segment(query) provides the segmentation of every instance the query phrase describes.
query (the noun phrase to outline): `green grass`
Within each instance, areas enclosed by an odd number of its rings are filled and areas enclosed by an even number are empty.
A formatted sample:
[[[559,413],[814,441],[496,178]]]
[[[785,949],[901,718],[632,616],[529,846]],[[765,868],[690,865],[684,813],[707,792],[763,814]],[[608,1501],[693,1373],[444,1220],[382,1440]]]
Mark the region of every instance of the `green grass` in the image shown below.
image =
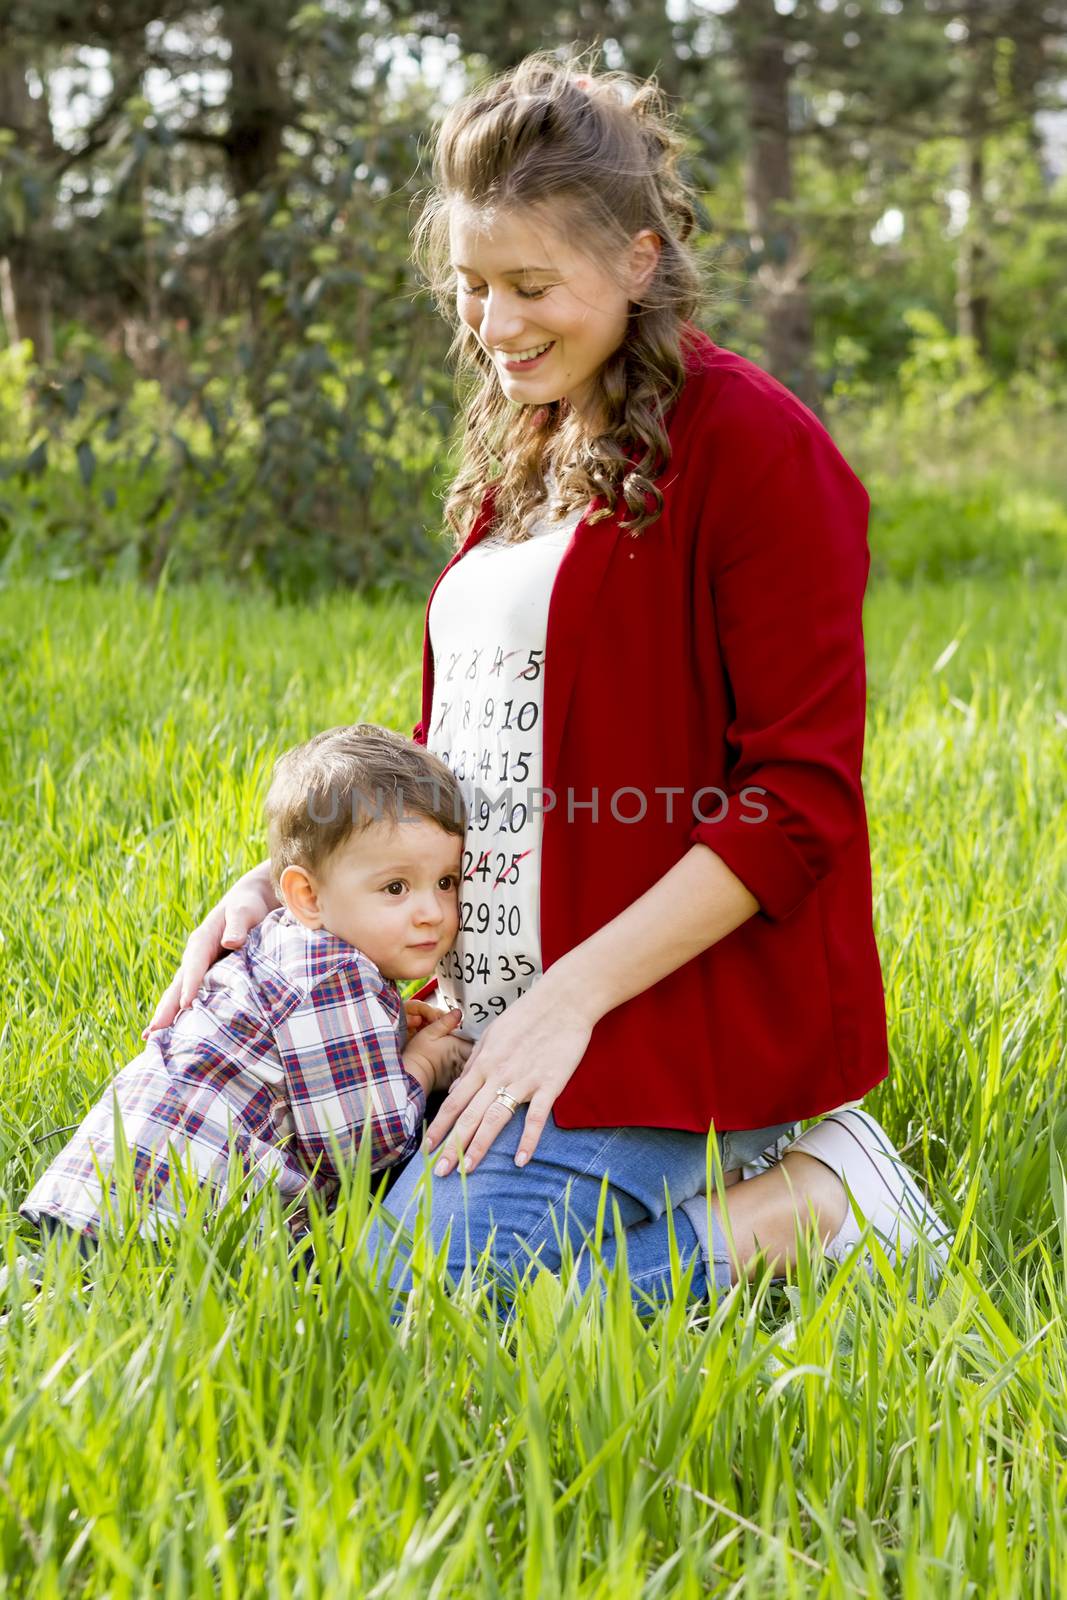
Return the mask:
[[[291,1276],[276,1207],[193,1221],[161,1252],[110,1244],[85,1275],[68,1252],[49,1250],[39,1291],[15,1269],[34,1242],[14,1214],[28,1184],[113,1071],[139,1049],[138,1033],[198,914],[263,847],[259,810],[273,755],[321,726],[365,717],[409,729],[417,711],[421,606],[334,600],[302,610],[200,588],[150,597],[130,589],[24,585],[0,592],[2,892],[0,896],[0,1196],[5,1264],[0,1299],[0,1594],[44,1596],[539,1596],[1060,1595],[1067,1586],[1066,1106],[1064,1078],[1066,590],[1055,577],[1019,572],[938,582],[879,580],[867,605],[871,713],[866,765],[879,939],[888,995],[893,1075],[870,1099],[958,1232],[955,1261],[934,1295],[884,1261],[876,1279],[802,1259],[793,1284],[744,1286],[710,1314],[683,1298],[641,1324],[619,1279],[602,1302],[545,1273],[530,1282],[506,1328],[488,1314],[479,1282],[445,1295],[430,1263],[401,1325],[392,1326],[360,1259],[369,1183],[358,1171],[316,1238],[323,1278]]]

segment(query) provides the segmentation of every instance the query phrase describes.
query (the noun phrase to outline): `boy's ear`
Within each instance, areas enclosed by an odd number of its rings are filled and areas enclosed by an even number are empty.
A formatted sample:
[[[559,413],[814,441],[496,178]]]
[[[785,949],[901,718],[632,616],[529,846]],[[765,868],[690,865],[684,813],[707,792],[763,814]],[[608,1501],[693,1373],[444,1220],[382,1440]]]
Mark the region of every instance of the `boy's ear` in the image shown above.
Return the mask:
[[[292,915],[307,928],[317,928],[322,926],[322,915],[314,879],[304,867],[297,865],[288,865],[279,877],[279,889],[285,905]]]

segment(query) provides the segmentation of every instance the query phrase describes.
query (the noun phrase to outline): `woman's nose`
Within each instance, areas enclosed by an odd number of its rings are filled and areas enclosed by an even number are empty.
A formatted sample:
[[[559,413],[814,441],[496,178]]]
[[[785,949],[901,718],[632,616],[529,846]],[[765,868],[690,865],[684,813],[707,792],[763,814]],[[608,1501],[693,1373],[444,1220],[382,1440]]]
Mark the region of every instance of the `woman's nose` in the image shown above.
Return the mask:
[[[494,353],[500,349],[513,347],[515,340],[521,336],[523,320],[513,304],[509,307],[504,300],[489,293],[485,299],[480,331],[482,340],[486,347]]]

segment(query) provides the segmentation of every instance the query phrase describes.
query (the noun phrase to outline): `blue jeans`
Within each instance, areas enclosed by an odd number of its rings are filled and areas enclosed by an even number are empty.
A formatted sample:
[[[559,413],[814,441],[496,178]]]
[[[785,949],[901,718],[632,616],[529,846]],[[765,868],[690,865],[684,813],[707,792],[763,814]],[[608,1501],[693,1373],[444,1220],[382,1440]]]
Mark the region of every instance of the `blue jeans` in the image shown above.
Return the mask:
[[[730,1284],[729,1256],[713,1215],[712,1239],[703,1238],[679,1203],[705,1193],[708,1164],[708,1135],[682,1130],[637,1127],[564,1129],[549,1116],[532,1160],[524,1169],[513,1165],[527,1111],[521,1105],[471,1174],[464,1177],[456,1168],[444,1178],[432,1178],[429,1231],[435,1254],[451,1226],[446,1268],[453,1281],[475,1262],[492,1238],[491,1265],[505,1282],[534,1263],[559,1272],[563,1237],[571,1240],[582,1290],[591,1283],[594,1264],[586,1243],[594,1234],[603,1178],[608,1178],[600,1255],[607,1267],[616,1261],[613,1202],[625,1231],[627,1271],[636,1305],[647,1306],[671,1297],[667,1186],[681,1270],[694,1263],[690,1294],[698,1300]],[[405,1229],[411,1229],[426,1197],[424,1180],[440,1150],[427,1157],[417,1152],[385,1196],[385,1212]],[[717,1134],[724,1172],[752,1161],[795,1125]],[[407,1257],[399,1241],[388,1283],[401,1292],[412,1286]],[[375,1224],[368,1242],[372,1253],[393,1235],[384,1220]],[[706,1211],[702,1201],[693,1214]]]

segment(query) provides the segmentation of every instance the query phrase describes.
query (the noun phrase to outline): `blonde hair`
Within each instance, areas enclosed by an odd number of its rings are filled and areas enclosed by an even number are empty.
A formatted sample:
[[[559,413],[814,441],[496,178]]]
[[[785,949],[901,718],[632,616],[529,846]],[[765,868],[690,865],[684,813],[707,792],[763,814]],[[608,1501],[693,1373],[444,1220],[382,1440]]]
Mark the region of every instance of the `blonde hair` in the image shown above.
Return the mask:
[[[375,724],[344,725],[326,730],[284,753],[275,764],[266,804],[271,876],[277,891],[284,868],[295,864],[316,872],[351,835],[383,820],[395,823],[418,816],[434,822],[450,834],[462,837],[465,831],[465,808],[459,784],[445,763],[412,740]]]
[[[448,110],[439,129],[433,161],[433,186],[413,232],[413,254],[442,314],[456,328],[450,354],[456,360],[458,381],[474,380],[462,410],[461,461],[445,504],[445,516],[458,546],[469,531],[486,489],[494,481],[497,532],[511,543],[529,538],[528,520],[544,499],[546,465],[555,467],[557,518],[603,494],[609,516],[619,490],[634,520],[621,525],[636,535],[658,517],[664,501],[652,481],[671,461],[665,417],[685,382],[684,348],[707,292],[699,258],[688,242],[696,223],[696,197],[677,169],[685,141],[672,125],[664,96],[653,78],[643,81],[618,71],[576,73],[577,58],[564,64],[549,52],[537,52],[469,92]],[[555,230],[621,283],[621,261],[637,232],[651,228],[662,240],[658,265],[639,302],[632,302],[625,337],[596,375],[595,410],[607,423],[596,438],[565,400],[516,407],[501,388],[492,359],[457,313],[449,244],[449,216],[457,203],[484,214],[551,210]]]

